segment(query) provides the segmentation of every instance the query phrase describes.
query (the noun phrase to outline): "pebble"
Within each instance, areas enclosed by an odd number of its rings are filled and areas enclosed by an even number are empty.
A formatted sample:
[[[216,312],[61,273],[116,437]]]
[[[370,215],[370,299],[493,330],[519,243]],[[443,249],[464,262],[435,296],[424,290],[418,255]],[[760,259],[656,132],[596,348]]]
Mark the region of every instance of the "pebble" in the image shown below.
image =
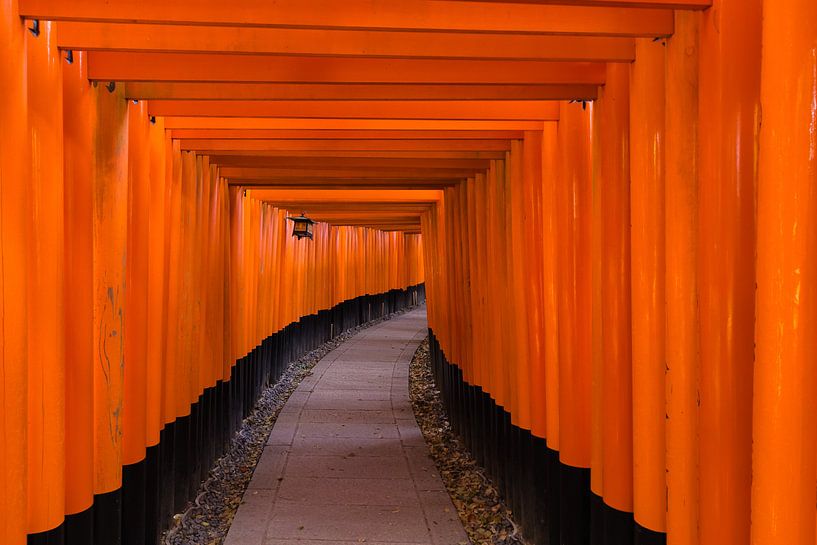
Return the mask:
[[[432,458],[442,478],[472,545],[525,545],[511,512],[486,474],[451,428],[440,393],[435,386],[431,367],[428,338],[417,349],[410,366],[410,395],[415,417],[426,441]]]
[[[312,369],[325,355],[362,330],[411,310],[411,307],[351,329],[345,332],[291,363],[278,382],[264,390],[250,415],[244,420],[225,454],[217,460],[199,489],[195,500],[188,504],[184,512],[173,516],[174,524],[162,536],[162,545],[222,545],[263,450],[265,444],[280,411],[291,394],[302,380],[311,374]]]

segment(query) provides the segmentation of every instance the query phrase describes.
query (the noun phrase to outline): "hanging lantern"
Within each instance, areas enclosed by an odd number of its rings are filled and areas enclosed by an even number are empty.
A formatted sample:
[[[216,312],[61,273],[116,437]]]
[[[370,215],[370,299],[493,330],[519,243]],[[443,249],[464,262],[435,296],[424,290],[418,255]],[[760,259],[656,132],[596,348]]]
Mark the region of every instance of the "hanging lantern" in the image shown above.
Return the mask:
[[[290,216],[286,218],[292,221],[294,225],[292,235],[298,239],[305,238],[313,239],[313,226],[315,222],[309,218],[303,213],[299,216]]]

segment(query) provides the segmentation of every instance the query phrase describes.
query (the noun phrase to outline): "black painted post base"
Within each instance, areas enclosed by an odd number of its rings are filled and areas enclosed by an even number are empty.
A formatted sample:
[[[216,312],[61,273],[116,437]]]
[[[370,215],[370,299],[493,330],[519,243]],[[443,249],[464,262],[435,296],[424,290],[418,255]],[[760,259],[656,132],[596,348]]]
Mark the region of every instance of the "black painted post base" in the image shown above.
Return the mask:
[[[526,539],[533,545],[649,545],[665,545],[667,535],[643,529],[634,522],[632,513],[621,512],[609,506],[590,492],[590,469],[569,466],[560,461],[558,452],[549,448],[545,440],[513,424],[509,413],[480,388],[466,383],[459,368],[448,361],[433,332],[429,329],[429,344],[432,373],[454,431],[460,436],[478,462],[483,466],[510,508]]]
[[[235,433],[252,410],[265,387],[278,381],[291,362],[331,339],[372,319],[379,318],[425,301],[425,287],[421,284],[402,290],[393,290],[380,294],[362,296],[341,303],[332,308],[304,317],[266,338],[248,354],[233,364],[229,378],[204,390],[190,409],[190,413],[166,424],[160,433],[159,444],[147,448],[143,461],[123,467],[122,488],[108,493],[96,495],[92,506],[83,512],[68,516],[62,525],[50,531],[28,536],[28,545],[158,545],[161,533],[169,527],[174,514],[183,511],[196,494],[201,482],[207,479],[211,466],[226,450]]]
[[[29,534],[27,537],[27,545],[63,545],[65,538],[65,527],[64,523],[59,526],[51,530],[34,534]]]

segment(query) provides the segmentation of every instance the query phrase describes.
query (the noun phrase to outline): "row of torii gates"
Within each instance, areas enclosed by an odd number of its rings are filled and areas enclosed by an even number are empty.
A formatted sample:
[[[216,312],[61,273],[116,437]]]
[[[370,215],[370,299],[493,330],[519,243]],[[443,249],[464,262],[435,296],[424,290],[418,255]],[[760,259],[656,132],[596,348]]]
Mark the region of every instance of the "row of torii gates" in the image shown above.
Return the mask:
[[[817,541],[817,6],[815,0],[236,0],[1,0],[0,5],[0,347],[0,543],[155,544],[170,516],[184,506],[260,391],[291,358],[358,323],[427,297],[437,376],[460,433],[509,481],[506,490],[530,542],[812,545]],[[313,241],[290,238],[285,218],[303,212],[318,222]],[[502,474],[512,460],[521,470]]]

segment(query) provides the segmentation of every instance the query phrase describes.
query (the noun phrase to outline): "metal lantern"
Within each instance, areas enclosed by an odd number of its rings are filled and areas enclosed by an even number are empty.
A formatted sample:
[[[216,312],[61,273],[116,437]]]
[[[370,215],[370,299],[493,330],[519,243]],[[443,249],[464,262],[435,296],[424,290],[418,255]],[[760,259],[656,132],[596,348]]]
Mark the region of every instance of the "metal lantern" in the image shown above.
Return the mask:
[[[306,216],[304,212],[299,216],[291,216],[286,219],[293,221],[294,225],[292,235],[298,239],[305,238],[313,239],[313,226],[315,222]]]

